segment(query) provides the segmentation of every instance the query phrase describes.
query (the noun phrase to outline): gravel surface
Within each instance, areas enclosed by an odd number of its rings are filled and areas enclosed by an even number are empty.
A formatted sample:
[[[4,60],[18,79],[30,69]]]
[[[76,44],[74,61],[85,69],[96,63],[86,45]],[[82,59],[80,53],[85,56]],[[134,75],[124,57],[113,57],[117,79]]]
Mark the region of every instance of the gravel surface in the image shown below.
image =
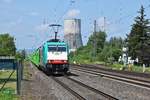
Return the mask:
[[[76,98],[59,84],[54,81],[53,79],[47,76],[37,69],[34,65],[30,64],[25,68],[26,71],[25,76],[26,76],[22,82],[21,93],[21,100],[77,100],[77,98]],[[118,98],[120,100],[150,100],[150,89],[143,88],[135,86],[122,82],[114,80],[109,78],[103,77],[96,75],[91,74],[77,71],[71,69],[72,74],[68,77],[70,77],[79,81],[80,81],[85,84],[111,95],[114,97]],[[80,86],[76,83],[72,82],[72,81],[67,79],[62,76],[54,76],[58,78],[66,84],[71,88],[83,96],[88,100],[107,100],[107,99],[81,86]]]
[[[119,70],[113,70],[103,65],[99,65],[98,64],[94,65],[80,65],[83,66],[87,66],[85,67],[89,66],[88,67],[100,70],[109,72],[113,72],[114,74],[114,72],[118,74],[121,73],[119,74],[130,75],[133,77],[143,79],[147,79],[150,83],[150,78],[149,80],[150,76],[150,73],[146,73],[136,72],[125,71]]]
[[[106,100],[108,99],[100,95],[93,92],[93,91],[86,89],[88,88],[83,87],[76,83],[75,83],[68,79],[64,77],[58,77],[59,79],[60,80],[72,89],[76,92],[78,93],[88,100]]]
[[[30,66],[27,66],[27,71],[29,75],[30,76],[28,80],[24,80],[22,83],[21,100],[75,100],[77,99],[73,96],[66,90],[54,81],[52,79],[41,72],[31,64]]]
[[[74,76],[70,76],[75,79],[93,87],[106,93],[108,93],[113,96],[119,99],[120,100],[150,100],[150,89],[141,88],[139,87],[128,84],[121,82],[111,79],[95,75],[88,74],[83,72],[75,71],[72,70],[70,71],[80,76],[76,77]]]

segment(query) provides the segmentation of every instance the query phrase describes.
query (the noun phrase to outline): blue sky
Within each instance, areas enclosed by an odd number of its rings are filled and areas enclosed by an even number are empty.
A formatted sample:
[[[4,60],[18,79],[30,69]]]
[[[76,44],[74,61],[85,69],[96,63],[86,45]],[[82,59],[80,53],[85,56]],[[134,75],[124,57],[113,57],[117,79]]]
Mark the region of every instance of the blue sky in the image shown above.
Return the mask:
[[[39,47],[42,43],[50,38],[52,38],[53,34],[50,28],[47,27],[48,24],[59,22],[59,24],[63,25],[63,23],[64,19],[73,18],[80,18],[82,22],[82,38],[85,45],[88,39],[93,30],[93,22],[96,18],[98,24],[98,28],[102,30],[103,30],[103,26],[104,22],[103,20],[105,16],[106,18],[106,30],[108,38],[108,39],[113,36],[118,36],[125,37],[127,33],[129,33],[133,22],[135,17],[138,15],[137,12],[142,4],[143,6],[147,8],[145,9],[147,16],[147,18],[150,18],[150,0],[0,0],[0,34],[5,33],[9,33],[16,38],[15,42],[18,49],[29,48],[35,48]],[[59,36],[61,38],[63,38],[63,26],[60,31]],[[75,1],[76,2],[71,2],[71,1]]]

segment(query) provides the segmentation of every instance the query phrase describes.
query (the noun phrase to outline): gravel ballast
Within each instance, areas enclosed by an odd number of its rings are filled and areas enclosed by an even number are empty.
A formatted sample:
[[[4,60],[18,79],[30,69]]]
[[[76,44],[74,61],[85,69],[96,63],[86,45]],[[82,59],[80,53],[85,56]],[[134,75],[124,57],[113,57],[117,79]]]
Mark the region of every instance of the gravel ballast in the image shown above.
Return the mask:
[[[26,71],[25,75],[29,77],[23,79],[25,80],[22,81],[21,94],[21,100],[77,100],[77,98],[75,97],[69,92],[59,84],[56,82],[50,77],[46,75],[42,72],[38,70],[35,66],[30,63],[29,64],[25,69]],[[73,73],[68,76],[70,77],[85,84],[90,86],[94,88],[110,95],[119,99],[120,100],[150,100],[150,89],[148,89],[137,86],[123,82],[117,81],[113,79],[108,78],[97,75],[95,75],[83,72],[70,69],[71,73]],[[91,91],[84,87],[80,86],[76,83],[72,82],[72,81],[67,79],[62,75],[55,77],[62,81],[65,84],[76,92],[83,96],[88,100],[107,100],[107,99]]]
[[[26,67],[28,67],[28,72],[30,73],[27,73],[31,76],[30,79],[26,80],[25,79],[22,83],[21,96],[22,94],[21,99],[22,100],[75,100],[77,99],[73,96],[66,90],[62,87],[49,77],[44,74],[44,73],[40,71],[35,67],[31,64],[31,65]]]
[[[104,77],[99,76],[97,75],[93,75],[86,73],[73,70],[72,71],[72,72],[80,76],[78,77],[70,76],[73,78],[86,84],[91,86],[95,88],[111,95],[119,99],[120,100],[150,100],[150,89],[143,88],[135,86],[133,86],[133,85],[118,81]]]

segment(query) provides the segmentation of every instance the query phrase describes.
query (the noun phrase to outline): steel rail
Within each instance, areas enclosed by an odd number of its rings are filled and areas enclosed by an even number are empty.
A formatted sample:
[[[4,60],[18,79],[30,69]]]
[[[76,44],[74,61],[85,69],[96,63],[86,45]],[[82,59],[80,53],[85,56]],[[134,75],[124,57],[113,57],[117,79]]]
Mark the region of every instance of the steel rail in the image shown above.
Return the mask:
[[[94,88],[83,83],[74,79],[67,76],[64,77],[80,85],[81,86],[86,88],[92,91],[97,94],[99,94],[106,98],[108,98],[108,100],[118,100],[118,99],[112,96],[101,91]]]
[[[51,77],[52,79],[64,88],[69,91],[69,92],[80,100],[87,100],[85,98],[70,88],[64,83],[62,82],[58,79],[54,77]]]
[[[147,82],[133,78],[129,77],[125,77],[121,76],[114,74],[116,75],[108,73],[97,70],[95,70],[87,68],[83,68],[79,67],[81,68],[77,67],[79,68],[72,68],[72,69],[84,72],[89,73],[96,75],[100,75],[101,76],[106,77],[117,80],[124,82],[130,83],[141,86],[148,88],[150,88],[150,86],[149,82]]]
[[[149,77],[150,79],[150,74],[145,73],[133,72],[118,70],[114,70],[106,68],[105,69],[103,65],[102,64],[103,67],[98,67],[101,65],[74,65],[76,66],[90,68],[98,70],[100,70],[111,73],[115,74],[116,73],[120,75],[123,75],[125,78],[127,74],[129,76],[133,78],[134,78],[138,79],[137,78],[141,80],[142,81],[149,82],[150,84],[150,80]]]
[[[92,66],[90,65],[85,66],[87,65],[82,66],[84,65],[76,65],[76,67],[86,68],[87,70],[87,68],[93,70],[95,70],[102,73],[111,75],[120,77],[130,79],[139,81],[144,82],[149,84],[150,82],[149,78],[143,79],[145,77],[138,77],[131,75],[130,75],[123,73],[119,72],[119,71],[107,69],[101,68],[99,68],[95,66],[90,67]]]

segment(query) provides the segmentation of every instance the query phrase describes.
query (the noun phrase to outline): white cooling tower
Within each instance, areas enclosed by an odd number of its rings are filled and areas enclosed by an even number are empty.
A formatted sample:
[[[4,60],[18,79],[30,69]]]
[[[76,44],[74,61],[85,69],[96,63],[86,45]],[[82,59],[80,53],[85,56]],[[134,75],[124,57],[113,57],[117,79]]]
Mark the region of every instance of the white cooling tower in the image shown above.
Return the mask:
[[[70,51],[75,51],[75,50],[83,45],[82,41],[81,32],[81,20],[79,19],[66,19],[64,22],[64,31],[65,37],[64,37],[66,42],[69,44]]]

